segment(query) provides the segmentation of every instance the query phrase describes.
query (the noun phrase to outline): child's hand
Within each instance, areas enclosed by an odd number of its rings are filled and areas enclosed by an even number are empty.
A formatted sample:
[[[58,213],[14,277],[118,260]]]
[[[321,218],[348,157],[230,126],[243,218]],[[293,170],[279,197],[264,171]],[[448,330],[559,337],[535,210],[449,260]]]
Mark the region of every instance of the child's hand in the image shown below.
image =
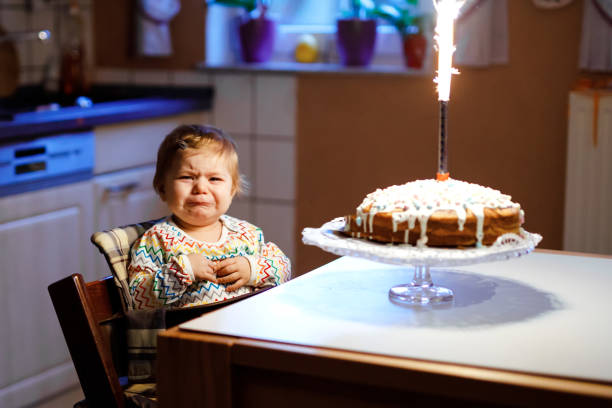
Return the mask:
[[[248,282],[250,278],[251,270],[249,261],[244,256],[239,256],[225,259],[216,263],[215,268],[214,267],[217,277],[217,283],[232,283],[231,286],[225,288],[229,292],[237,290]]]
[[[215,264],[203,255],[201,254],[188,254],[187,257],[190,261],[195,278],[196,281],[200,281],[204,280],[209,281],[214,283],[218,283],[218,282],[214,268]]]

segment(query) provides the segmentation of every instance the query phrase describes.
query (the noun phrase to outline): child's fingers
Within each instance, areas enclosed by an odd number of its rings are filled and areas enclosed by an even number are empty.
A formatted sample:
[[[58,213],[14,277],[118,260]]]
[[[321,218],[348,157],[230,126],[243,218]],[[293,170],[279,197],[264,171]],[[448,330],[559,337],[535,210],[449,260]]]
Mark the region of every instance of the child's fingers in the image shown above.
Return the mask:
[[[218,277],[217,280],[218,283],[229,283],[236,282],[239,278],[240,280],[240,275],[236,272],[231,272],[233,273],[226,274],[221,277]],[[219,275],[220,274],[216,275],[219,276]]]
[[[211,269],[211,272],[206,272],[202,273],[202,276],[204,280],[209,281],[214,283],[218,283],[218,280],[215,274],[214,274]]]
[[[246,284],[247,281],[248,280],[240,278],[242,279],[239,279],[233,284],[227,287],[226,286],[226,291],[231,292],[237,290]]]
[[[228,266],[237,264],[236,263],[236,259],[234,258],[227,258],[213,264],[213,268],[214,268],[216,272],[225,268]]]
[[[234,260],[234,262],[228,262],[221,265],[221,264],[216,265],[215,270],[217,276],[225,276],[238,271],[239,269],[237,264]],[[226,261],[221,261],[224,262]]]

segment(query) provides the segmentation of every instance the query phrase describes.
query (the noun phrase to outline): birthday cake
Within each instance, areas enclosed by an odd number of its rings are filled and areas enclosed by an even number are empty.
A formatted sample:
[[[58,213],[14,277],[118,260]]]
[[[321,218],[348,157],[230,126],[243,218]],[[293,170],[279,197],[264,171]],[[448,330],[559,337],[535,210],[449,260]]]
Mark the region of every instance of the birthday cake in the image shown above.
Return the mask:
[[[512,202],[510,197],[497,190],[479,185],[449,178],[443,182],[431,179],[414,181],[377,190],[367,195],[354,214],[345,217],[344,235],[388,243],[405,243],[418,246],[453,247],[464,247],[490,245],[500,236],[506,233],[519,233],[524,219],[524,214],[519,204]]]

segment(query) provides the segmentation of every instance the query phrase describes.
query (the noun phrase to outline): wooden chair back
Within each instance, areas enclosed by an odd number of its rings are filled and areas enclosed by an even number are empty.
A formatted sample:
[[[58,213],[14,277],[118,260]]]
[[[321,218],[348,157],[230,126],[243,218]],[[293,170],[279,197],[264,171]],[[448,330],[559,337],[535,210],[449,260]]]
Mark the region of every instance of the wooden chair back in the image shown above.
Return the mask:
[[[87,407],[122,408],[129,404],[122,388],[127,385],[127,343],[126,339],[127,321],[123,309],[121,296],[112,276],[96,281],[86,283],[82,275],[75,273],[48,286],[48,290],[84,394]],[[166,326],[171,327],[233,303],[263,292],[269,288],[264,289],[219,302],[188,308],[175,308],[166,310]]]
[[[86,283],[81,274],[73,274],[48,286],[48,290],[78,376],[88,407],[125,407],[126,403],[120,379],[125,371],[122,361],[127,361],[117,356],[120,349],[128,351],[126,347],[112,347],[113,336],[120,345],[122,337],[121,333],[125,334],[125,317],[122,310],[121,300],[112,277],[110,276],[102,280]]]

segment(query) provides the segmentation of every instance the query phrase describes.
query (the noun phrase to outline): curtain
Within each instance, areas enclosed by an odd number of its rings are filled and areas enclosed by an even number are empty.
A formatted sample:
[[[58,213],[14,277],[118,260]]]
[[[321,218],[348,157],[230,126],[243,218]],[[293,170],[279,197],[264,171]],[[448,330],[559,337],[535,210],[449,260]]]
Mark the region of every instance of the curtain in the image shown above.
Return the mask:
[[[457,19],[455,28],[456,50],[453,61],[459,66],[466,66],[483,67],[498,64],[505,64],[509,63],[508,50],[508,23],[507,0],[468,0],[463,6]]]
[[[592,71],[612,71],[612,0],[585,0],[583,14],[579,67],[582,69]]]

